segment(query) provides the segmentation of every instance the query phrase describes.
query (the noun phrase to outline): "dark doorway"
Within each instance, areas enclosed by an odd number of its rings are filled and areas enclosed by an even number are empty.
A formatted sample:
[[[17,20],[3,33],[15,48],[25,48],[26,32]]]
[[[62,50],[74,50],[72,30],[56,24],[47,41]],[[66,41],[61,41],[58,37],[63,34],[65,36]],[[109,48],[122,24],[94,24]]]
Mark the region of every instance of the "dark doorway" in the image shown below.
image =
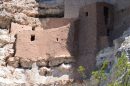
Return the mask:
[[[109,8],[108,7],[104,7],[104,16],[105,24],[108,24],[109,14]]]
[[[107,36],[110,36],[110,29],[107,29]]]

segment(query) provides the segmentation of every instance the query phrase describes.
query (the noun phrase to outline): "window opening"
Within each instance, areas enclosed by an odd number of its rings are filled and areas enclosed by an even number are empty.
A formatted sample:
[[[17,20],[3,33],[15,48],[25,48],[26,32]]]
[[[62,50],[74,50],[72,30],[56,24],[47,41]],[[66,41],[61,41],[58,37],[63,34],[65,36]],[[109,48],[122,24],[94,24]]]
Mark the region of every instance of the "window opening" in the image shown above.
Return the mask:
[[[58,41],[58,38],[55,39]]]
[[[86,12],[85,15],[88,16],[88,12]]]
[[[35,39],[35,35],[31,35],[31,41],[34,41]]]
[[[35,27],[32,27],[32,31],[35,31]]]
[[[108,7],[104,7],[104,14],[105,20],[105,24],[108,24],[109,14],[109,8]]]

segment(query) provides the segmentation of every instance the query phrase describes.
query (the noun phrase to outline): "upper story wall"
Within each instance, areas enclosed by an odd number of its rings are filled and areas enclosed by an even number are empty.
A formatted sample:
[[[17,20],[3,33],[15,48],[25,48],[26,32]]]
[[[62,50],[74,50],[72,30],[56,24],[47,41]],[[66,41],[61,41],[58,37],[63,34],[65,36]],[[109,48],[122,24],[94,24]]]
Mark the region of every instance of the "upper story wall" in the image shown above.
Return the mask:
[[[67,18],[78,18],[79,16],[79,12],[80,8],[86,5],[91,4],[97,2],[101,2],[114,3],[114,0],[65,0],[64,14],[64,17]]]
[[[97,18],[97,24],[98,32],[98,36],[110,36],[110,33],[113,29],[113,20],[114,22],[113,15],[114,17],[113,12],[113,5],[106,3],[102,3],[104,2],[100,3],[97,3],[96,8],[97,6],[96,12],[97,10],[97,16],[96,14]]]
[[[65,0],[65,6],[64,10],[65,12],[64,17],[67,18],[77,18],[79,15],[79,9],[83,6],[85,5],[86,1],[87,0]]]
[[[111,4],[105,3],[101,2],[103,3],[95,3],[88,5],[85,6],[81,8],[80,12],[79,21],[80,19],[79,35],[80,45],[79,43],[81,50],[79,51],[93,51],[97,49],[97,47],[99,47],[98,49],[104,48],[104,47],[108,46],[108,39],[111,35],[111,33],[113,26],[113,6]],[[87,45],[90,45],[86,47],[83,47]]]

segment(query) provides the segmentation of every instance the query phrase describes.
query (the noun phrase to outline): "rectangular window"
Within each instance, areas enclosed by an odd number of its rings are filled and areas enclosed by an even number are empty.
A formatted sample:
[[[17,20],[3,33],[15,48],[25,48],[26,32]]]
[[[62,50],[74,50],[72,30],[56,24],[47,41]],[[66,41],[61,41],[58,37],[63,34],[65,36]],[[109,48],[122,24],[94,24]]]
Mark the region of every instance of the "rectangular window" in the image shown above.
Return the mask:
[[[88,16],[88,12],[85,12],[85,15]]]
[[[35,35],[31,35],[31,41],[35,41]]]

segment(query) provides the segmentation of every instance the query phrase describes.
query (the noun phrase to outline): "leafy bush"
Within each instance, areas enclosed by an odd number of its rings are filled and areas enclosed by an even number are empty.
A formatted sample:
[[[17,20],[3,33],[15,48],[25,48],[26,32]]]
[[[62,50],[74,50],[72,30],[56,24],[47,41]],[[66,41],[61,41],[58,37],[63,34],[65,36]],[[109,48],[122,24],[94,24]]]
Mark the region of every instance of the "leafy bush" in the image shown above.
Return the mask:
[[[126,56],[126,53],[124,52],[123,51],[121,57],[118,57],[117,63],[115,67],[116,71],[115,70],[116,80],[109,84],[107,85],[110,86],[130,86],[130,81],[129,83],[130,77],[130,65],[128,64],[128,60]]]
[[[127,67],[127,63],[128,61],[126,55],[125,51],[124,53],[123,51],[121,57],[118,57],[117,61],[116,68],[118,71],[116,71],[116,77],[122,76],[121,75],[122,73],[126,71]]]
[[[98,71],[94,71],[92,72],[92,76],[93,76],[100,81],[103,80],[105,80],[107,78],[106,75],[105,70],[107,69],[109,61],[108,63],[108,61],[104,61],[102,65],[101,69],[97,70]]]
[[[121,56],[119,57],[117,57],[117,62],[114,68],[115,71],[113,71],[114,73],[115,78],[112,82],[107,84],[107,86],[130,86],[130,63],[128,63],[128,59],[125,52],[122,52]],[[103,81],[107,79],[107,75],[106,75],[105,71],[108,67],[109,66],[109,62],[108,61],[104,61],[100,69],[96,71],[92,72],[92,74],[95,78],[99,80],[99,84]]]

